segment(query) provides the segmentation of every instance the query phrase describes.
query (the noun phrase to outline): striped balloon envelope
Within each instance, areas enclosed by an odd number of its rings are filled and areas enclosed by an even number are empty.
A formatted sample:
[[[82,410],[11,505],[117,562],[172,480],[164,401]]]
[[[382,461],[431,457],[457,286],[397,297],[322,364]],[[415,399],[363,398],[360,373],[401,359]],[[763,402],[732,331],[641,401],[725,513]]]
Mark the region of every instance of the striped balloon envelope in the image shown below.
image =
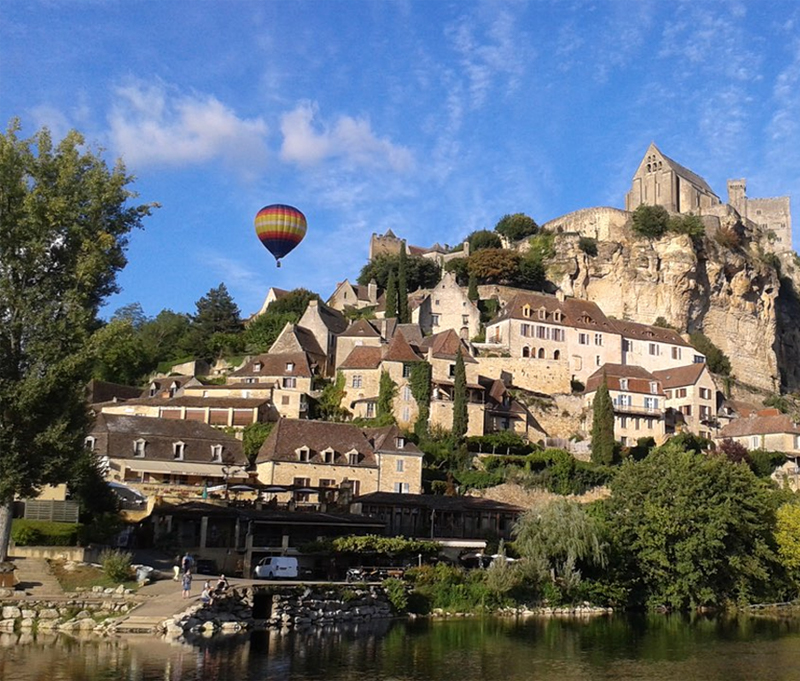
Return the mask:
[[[292,206],[280,204],[267,205],[259,211],[255,218],[255,227],[258,238],[264,246],[275,257],[278,268],[280,266],[280,260],[295,248],[303,239],[307,230],[307,222],[303,213]]]

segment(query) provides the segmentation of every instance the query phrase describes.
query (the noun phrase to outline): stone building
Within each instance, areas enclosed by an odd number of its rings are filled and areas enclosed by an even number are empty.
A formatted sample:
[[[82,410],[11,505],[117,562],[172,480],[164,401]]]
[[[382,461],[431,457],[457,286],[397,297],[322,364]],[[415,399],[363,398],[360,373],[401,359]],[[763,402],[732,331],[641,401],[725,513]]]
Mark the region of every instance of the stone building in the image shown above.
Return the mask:
[[[433,289],[421,296],[417,291],[416,298],[412,304],[411,320],[419,325],[424,332],[428,334],[450,329],[456,330],[462,338],[471,339],[478,335],[480,328],[480,312],[476,304],[469,299],[465,291],[459,286],[453,273],[445,271],[440,281]]]
[[[697,350],[679,334],[674,330],[657,326],[621,320],[612,320],[612,325],[622,335],[622,358],[620,363],[640,366],[650,371],[679,367],[692,363],[705,363],[705,356]]]
[[[678,431],[687,430],[709,439],[716,435],[718,424],[716,411],[717,389],[705,362],[651,372],[661,383],[665,393],[666,423],[667,434]]]
[[[741,217],[754,223],[762,229],[767,236],[763,243],[764,247],[773,252],[780,253],[792,250],[792,230],[790,200],[788,196],[771,198],[747,198],[746,193],[746,179],[741,179],[728,180],[728,203],[738,212]]]
[[[356,284],[352,284],[346,279],[339,283],[336,288],[327,301],[327,305],[332,308],[339,311],[343,311],[348,308],[360,309],[377,306],[379,297],[377,284],[373,278],[366,286]]]
[[[692,213],[699,215],[706,209],[719,205],[721,201],[704,179],[663,154],[654,143],[651,143],[633,177],[631,189],[626,196],[625,203],[626,210],[633,211],[640,205],[660,205],[670,212],[687,214]]]

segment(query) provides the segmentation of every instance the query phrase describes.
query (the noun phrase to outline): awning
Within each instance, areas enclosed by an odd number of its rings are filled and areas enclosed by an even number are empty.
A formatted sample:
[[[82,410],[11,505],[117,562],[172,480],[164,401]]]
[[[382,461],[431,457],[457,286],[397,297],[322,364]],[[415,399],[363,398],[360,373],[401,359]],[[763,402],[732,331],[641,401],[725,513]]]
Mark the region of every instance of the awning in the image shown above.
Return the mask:
[[[140,472],[158,473],[176,475],[184,475],[204,477],[212,477],[226,479],[246,479],[250,477],[242,467],[229,467],[223,472],[224,467],[219,465],[178,461],[168,461],[126,460],[120,464],[129,470]]]

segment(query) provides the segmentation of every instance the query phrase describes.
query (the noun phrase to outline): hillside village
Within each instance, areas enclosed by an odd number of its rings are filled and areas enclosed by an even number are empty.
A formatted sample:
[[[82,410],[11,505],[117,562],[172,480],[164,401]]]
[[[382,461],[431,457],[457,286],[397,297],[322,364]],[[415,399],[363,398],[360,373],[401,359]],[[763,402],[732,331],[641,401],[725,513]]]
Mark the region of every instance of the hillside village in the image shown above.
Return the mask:
[[[800,453],[800,428],[790,410],[764,406],[795,387],[790,347],[781,347],[778,291],[794,267],[789,199],[748,199],[744,180],[730,180],[726,203],[698,176],[650,146],[634,175],[624,210],[594,207],[553,220],[518,240],[498,232],[451,246],[417,247],[390,231],[370,238],[369,263],[396,263],[385,280],[342,281],[324,301],[311,297],[298,320],[286,323],[265,352],[176,364],[138,388],[95,379],[88,389],[96,421],[85,443],[96,455],[107,480],[121,490],[129,517],[140,524],[141,541],[184,548],[247,574],[260,558],[274,554],[299,555],[301,545],[324,537],[372,533],[435,539],[454,555],[485,548],[488,541],[511,538],[511,526],[524,510],[525,497],[492,492],[489,458],[539,450],[554,460],[565,452],[578,470],[591,471],[594,402],[605,391],[610,396],[618,458],[685,432],[715,443],[734,441],[749,449],[784,452],[773,476],[793,485]],[[418,258],[435,265],[438,281],[410,291],[405,268]],[[273,288],[248,325],[269,314],[272,306],[293,293]],[[662,207],[665,223],[650,235],[642,221],[661,215],[643,209]],[[636,281],[613,274],[618,262],[628,263],[625,277],[642,274]],[[255,452],[247,438],[266,423]],[[678,264],[687,262],[679,285],[672,278]],[[584,490],[603,479],[587,472]],[[508,275],[509,261],[527,275]],[[704,272],[687,283],[685,271]]]

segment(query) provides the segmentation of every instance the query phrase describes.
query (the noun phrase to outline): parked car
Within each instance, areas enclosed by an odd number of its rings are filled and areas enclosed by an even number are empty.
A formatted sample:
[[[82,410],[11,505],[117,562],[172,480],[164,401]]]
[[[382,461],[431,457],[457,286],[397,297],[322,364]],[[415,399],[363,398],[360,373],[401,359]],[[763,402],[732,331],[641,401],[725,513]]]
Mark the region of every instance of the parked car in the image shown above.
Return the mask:
[[[211,559],[197,559],[196,564],[196,573],[206,575],[219,575],[215,561]]]
[[[279,578],[292,579],[298,577],[298,561],[296,557],[275,556],[264,558],[256,565],[253,572],[254,578],[261,579],[275,579]]]

